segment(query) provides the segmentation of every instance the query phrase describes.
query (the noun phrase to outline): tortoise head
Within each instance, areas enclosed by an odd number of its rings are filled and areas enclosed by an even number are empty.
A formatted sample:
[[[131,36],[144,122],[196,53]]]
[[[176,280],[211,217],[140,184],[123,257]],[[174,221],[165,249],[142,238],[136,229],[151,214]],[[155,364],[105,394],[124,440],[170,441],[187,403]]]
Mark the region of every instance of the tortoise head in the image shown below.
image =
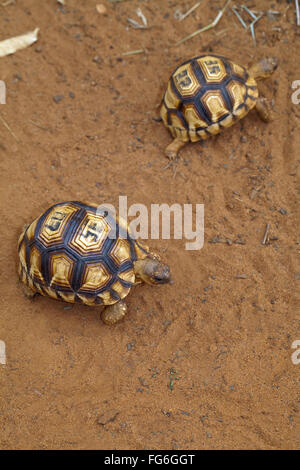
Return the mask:
[[[160,262],[159,260],[148,257],[144,259],[136,261],[134,264],[134,272],[138,279],[140,279],[148,284],[152,285],[165,284],[172,283],[171,277],[170,270],[169,266]]]
[[[267,78],[277,69],[278,65],[278,59],[274,57],[266,57],[264,58],[263,58],[258,62],[252,65],[249,69],[249,73],[253,78],[258,80]]]

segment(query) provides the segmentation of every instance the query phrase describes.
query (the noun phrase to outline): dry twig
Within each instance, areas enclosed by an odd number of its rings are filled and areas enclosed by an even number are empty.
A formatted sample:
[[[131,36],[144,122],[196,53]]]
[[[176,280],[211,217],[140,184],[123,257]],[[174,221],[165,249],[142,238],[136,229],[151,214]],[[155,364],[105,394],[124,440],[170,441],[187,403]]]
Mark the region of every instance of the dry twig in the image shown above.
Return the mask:
[[[201,2],[198,2],[184,14],[182,14],[180,9],[177,9],[174,14],[174,18],[177,19],[179,20],[177,21],[181,21],[183,20],[188,16],[200,6]]]
[[[127,56],[139,54],[143,53],[146,51],[143,49],[137,49],[139,50],[135,50],[122,53],[123,56]]]
[[[12,130],[11,129],[7,123],[1,115],[0,114],[0,119],[3,124],[10,133],[15,139],[18,143],[19,141],[19,140]]]
[[[300,26],[300,13],[299,4],[299,0],[295,0],[296,14],[297,22],[297,26]]]
[[[214,21],[208,25],[192,33],[176,43],[175,45],[177,46],[194,37],[199,34],[212,28],[216,26],[220,20],[228,6],[231,1],[232,0],[228,0],[223,8],[219,12]]]
[[[268,241],[268,235],[270,226],[271,225],[267,223],[266,226],[266,227],[264,235],[262,242],[263,245],[266,245]]]

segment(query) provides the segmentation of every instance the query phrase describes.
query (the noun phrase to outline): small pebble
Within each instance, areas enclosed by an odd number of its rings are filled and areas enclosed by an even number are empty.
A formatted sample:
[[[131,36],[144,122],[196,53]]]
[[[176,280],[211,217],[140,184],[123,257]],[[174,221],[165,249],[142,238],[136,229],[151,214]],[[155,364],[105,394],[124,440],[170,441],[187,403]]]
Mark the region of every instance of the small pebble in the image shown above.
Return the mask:
[[[236,244],[244,245],[247,243],[245,241],[241,239],[238,239],[233,242]]]
[[[98,63],[96,64],[101,64],[102,62],[102,58],[100,56],[96,56],[93,58],[93,62]]]
[[[104,426],[105,425],[111,422],[115,421],[116,418],[119,413],[119,411],[117,410],[110,410],[100,415],[97,420],[97,423]]]
[[[64,96],[62,95],[57,95],[53,97],[54,102],[57,104],[61,101],[63,100]]]
[[[280,208],[279,211],[282,215],[287,215],[287,211],[283,208]]]
[[[96,7],[97,12],[100,14],[106,15],[105,14],[107,13],[107,9],[105,5],[101,4],[97,4]]]

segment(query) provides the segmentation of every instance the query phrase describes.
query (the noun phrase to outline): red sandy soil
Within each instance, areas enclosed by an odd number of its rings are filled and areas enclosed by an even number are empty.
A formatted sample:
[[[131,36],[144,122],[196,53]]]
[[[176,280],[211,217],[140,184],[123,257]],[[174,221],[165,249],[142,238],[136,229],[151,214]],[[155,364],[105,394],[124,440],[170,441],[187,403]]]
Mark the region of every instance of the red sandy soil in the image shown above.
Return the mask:
[[[239,449],[299,449],[299,367],[291,362],[292,342],[299,338],[299,185],[300,105],[292,104],[292,82],[300,79],[299,49],[300,29],[296,24],[294,2],[264,0],[247,2],[252,9],[280,11],[274,18],[265,16],[256,24],[256,49],[249,32],[243,29],[229,8],[217,26],[175,48],[174,43],[214,19],[224,2],[203,0],[200,7],[181,23],[173,17],[178,6],[184,12],[196,2],[136,0],[113,4],[106,0],[107,15],[96,13],[96,0],[67,0],[64,9],[56,1],[20,0],[0,9],[0,40],[40,28],[38,43],[0,60],[0,77],[7,85],[7,104],[0,107],[1,202],[1,232],[0,339],[6,342],[8,364],[0,366],[0,445],[2,449],[146,449]],[[186,240],[155,240],[149,243],[171,267],[175,284],[158,288],[143,286],[133,289],[128,298],[129,315],[115,327],[106,326],[99,320],[99,310],[79,305],[71,306],[41,297],[32,301],[24,297],[16,272],[16,243],[22,227],[55,202],[74,200],[117,203],[119,195],[128,195],[128,204],[136,203],[205,204],[205,243],[201,251],[185,251]],[[155,121],[156,107],[172,70],[181,62],[208,51],[223,55],[245,65],[265,55],[278,57],[281,65],[270,79],[260,84],[260,89],[273,105],[274,122],[263,124],[254,111],[228,131],[201,144],[190,144],[182,149],[175,178],[171,169],[163,170],[167,162],[163,151],[172,138],[161,122]],[[146,30],[132,29],[126,18],[139,19],[134,11],[140,6],[151,27]],[[144,48],[146,53],[125,57],[121,53]],[[266,224],[270,224],[269,244],[262,245]],[[54,97],[64,97],[56,104]]]

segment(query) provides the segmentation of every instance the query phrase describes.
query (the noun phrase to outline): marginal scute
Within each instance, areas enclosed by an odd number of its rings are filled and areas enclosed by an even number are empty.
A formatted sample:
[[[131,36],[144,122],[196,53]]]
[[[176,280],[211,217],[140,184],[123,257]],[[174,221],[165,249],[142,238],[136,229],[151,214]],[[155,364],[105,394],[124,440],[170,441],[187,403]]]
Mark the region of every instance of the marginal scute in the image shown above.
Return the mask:
[[[70,303],[74,303],[75,301],[75,295],[76,294],[67,292],[60,291],[60,296],[62,299],[63,300]]]
[[[132,269],[129,270],[124,272],[119,273],[118,276],[122,280],[129,283],[133,284],[135,281],[135,277],[134,273]]]
[[[38,221],[38,219],[34,220],[27,229],[26,231],[26,235],[29,241],[33,240],[35,233],[36,226]]]
[[[194,105],[191,103],[184,105],[183,110],[184,115],[187,122],[190,123],[190,131],[193,129],[199,128],[203,128],[207,127],[207,122],[203,119],[202,119]]]
[[[174,113],[172,113],[171,116],[170,115],[172,125],[171,126],[174,136],[179,138],[184,141],[188,141],[189,139],[188,132],[183,125],[182,121],[178,115]]]
[[[229,61],[233,74],[238,76],[243,79],[245,78],[246,72],[245,68],[231,61]]]
[[[231,98],[231,100],[233,104],[233,110],[237,109],[238,107],[239,106],[245,102],[245,98],[247,93],[247,90],[245,85],[233,80],[232,80],[226,87],[229,94]]]
[[[99,294],[98,293],[98,297],[103,301],[103,304],[108,305],[116,303],[116,299],[114,299],[111,295],[109,291],[105,291]]]
[[[175,108],[173,109],[177,109],[180,103],[180,100],[173,90],[171,84],[171,82],[169,81],[165,95],[164,100],[166,104],[166,106],[170,109]]]
[[[209,126],[208,130],[210,134],[215,135],[219,133],[220,131],[220,127],[218,123],[216,123]]]
[[[30,268],[29,273],[31,278],[37,278],[40,282],[44,282],[44,279],[42,275],[41,268],[41,253],[34,245],[31,249],[30,256]]]
[[[19,254],[20,262],[21,266],[26,267],[26,245],[24,240],[23,242],[22,240],[21,245],[19,245]]]
[[[114,291],[117,295],[118,296],[122,299],[128,295],[130,288],[126,288],[118,281],[116,281],[111,287],[112,291]]]
[[[50,297],[54,299],[58,300],[58,297],[55,290],[49,287],[45,287],[44,290],[45,294],[46,294]]]

